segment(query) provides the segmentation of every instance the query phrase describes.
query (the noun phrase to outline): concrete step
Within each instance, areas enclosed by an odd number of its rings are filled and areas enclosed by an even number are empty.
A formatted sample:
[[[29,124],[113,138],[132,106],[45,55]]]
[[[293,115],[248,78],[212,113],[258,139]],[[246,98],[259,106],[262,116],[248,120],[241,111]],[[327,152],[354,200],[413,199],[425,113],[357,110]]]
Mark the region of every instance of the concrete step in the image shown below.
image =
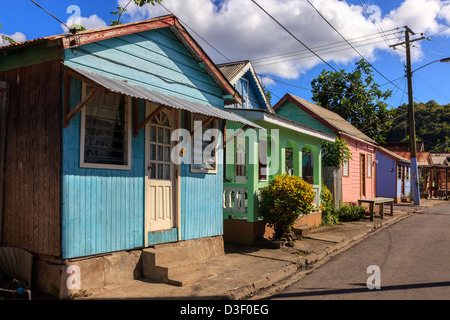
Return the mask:
[[[304,237],[310,234],[314,231],[314,227],[312,226],[302,226],[298,227],[294,227],[292,230],[294,233],[302,237]]]
[[[210,276],[202,267],[203,262],[211,259],[217,256],[224,254],[223,242],[212,239],[206,239],[202,241],[197,240],[166,244],[156,245],[152,248],[142,249],[142,275],[146,278],[161,282],[179,286],[186,285]]]
[[[204,270],[199,271],[188,274],[185,274],[177,276],[172,277],[168,279],[168,283],[177,286],[183,286],[198,282],[198,281],[206,279],[212,276],[212,275],[208,273]]]

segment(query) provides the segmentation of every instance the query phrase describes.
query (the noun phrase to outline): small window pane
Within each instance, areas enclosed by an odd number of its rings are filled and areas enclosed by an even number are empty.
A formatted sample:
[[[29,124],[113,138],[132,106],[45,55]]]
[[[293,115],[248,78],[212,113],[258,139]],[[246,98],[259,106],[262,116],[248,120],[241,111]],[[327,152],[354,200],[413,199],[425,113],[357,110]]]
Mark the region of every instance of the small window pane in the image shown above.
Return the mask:
[[[164,147],[164,161],[166,162],[170,162],[171,158],[170,160],[170,147]]]
[[[158,169],[157,167],[158,174],[157,172],[158,179],[163,179],[163,166],[162,164],[158,164]]]
[[[163,138],[164,134],[163,130],[165,129],[161,128],[158,128],[158,137],[157,139],[158,143],[163,143]]]
[[[169,180],[171,179],[170,174],[170,166],[171,165],[167,164],[165,165],[164,166],[164,178],[165,180]]]
[[[156,145],[152,144],[150,146],[150,160],[155,161],[156,159]]]
[[[150,174],[150,178],[152,179],[156,179],[156,171],[157,167],[156,163],[151,162],[153,163],[151,163]]]
[[[164,143],[166,144],[170,144],[171,136],[170,129],[165,129],[165,134]]]
[[[155,126],[151,126],[150,129],[150,141],[152,142],[156,142],[156,128]]]

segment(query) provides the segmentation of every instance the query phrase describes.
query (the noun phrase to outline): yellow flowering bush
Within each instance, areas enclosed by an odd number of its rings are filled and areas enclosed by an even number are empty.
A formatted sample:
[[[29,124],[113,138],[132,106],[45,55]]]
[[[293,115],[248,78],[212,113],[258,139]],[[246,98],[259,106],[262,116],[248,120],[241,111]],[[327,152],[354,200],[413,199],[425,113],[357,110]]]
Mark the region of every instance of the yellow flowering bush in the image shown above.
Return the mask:
[[[273,228],[275,233],[274,238],[278,239],[282,237],[287,233],[290,232],[292,227],[299,215],[304,214],[310,214],[315,196],[312,185],[311,185],[299,177],[285,174],[276,176],[272,179],[266,187],[261,190],[260,196],[259,209],[262,216],[269,226]]]

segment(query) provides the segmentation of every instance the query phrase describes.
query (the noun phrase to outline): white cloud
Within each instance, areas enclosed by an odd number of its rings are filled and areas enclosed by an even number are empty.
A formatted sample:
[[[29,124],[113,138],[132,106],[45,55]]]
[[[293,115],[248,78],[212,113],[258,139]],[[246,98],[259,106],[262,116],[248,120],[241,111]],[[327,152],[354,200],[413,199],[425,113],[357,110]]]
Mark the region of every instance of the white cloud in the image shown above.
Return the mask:
[[[187,25],[198,33],[231,61],[244,60],[253,60],[256,71],[289,79],[295,79],[322,62],[278,25],[251,1],[231,0],[224,0],[219,8],[210,0],[172,0],[161,2]],[[392,51],[382,37],[376,36],[381,27],[386,32],[407,25],[418,33],[434,34],[444,29],[450,22],[450,1],[428,0],[405,0],[397,9],[383,13],[379,7],[372,5],[367,8],[357,5],[353,5],[341,0],[309,0],[321,13],[347,40],[351,40],[358,52],[371,62],[379,58],[379,51]],[[257,0],[259,4],[299,39],[329,63],[349,64],[361,58],[320,16],[306,0]],[[147,5],[141,8],[132,3],[122,18],[124,22],[141,20],[168,14],[161,6]],[[187,28],[216,63],[228,62]],[[403,35],[390,32],[389,43],[397,43]],[[414,51],[416,57],[420,55],[420,46],[417,42]],[[118,5],[125,6],[129,0],[118,0]],[[283,55],[277,59],[257,60],[262,58]],[[441,34],[450,34],[450,29]],[[286,55],[297,51],[297,55]]]
[[[26,37],[23,33],[19,32],[15,32],[15,33],[11,35],[1,34],[0,32],[0,47],[3,46],[9,45],[10,43],[2,38],[2,36],[6,36],[12,39],[16,42],[18,43],[26,41]]]
[[[66,23],[66,25],[70,27],[75,24],[77,25],[81,25],[82,26],[87,30],[106,27],[107,25],[105,21],[95,14],[92,15],[88,17],[77,16],[73,16],[68,19]],[[62,28],[65,33],[69,32],[66,26],[62,25]]]

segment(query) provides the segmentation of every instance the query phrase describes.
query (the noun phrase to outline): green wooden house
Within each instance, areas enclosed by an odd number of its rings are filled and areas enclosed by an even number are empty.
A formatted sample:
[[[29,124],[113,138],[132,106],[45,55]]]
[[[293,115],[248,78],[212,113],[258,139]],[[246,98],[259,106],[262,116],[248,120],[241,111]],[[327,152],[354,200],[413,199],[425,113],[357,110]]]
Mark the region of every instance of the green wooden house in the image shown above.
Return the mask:
[[[226,108],[264,128],[258,130],[227,121],[226,128],[226,147],[223,203],[224,227],[224,241],[248,243],[256,239],[271,236],[271,231],[259,215],[258,208],[258,193],[275,175],[287,173],[301,177],[311,183],[316,194],[315,205],[319,206],[321,186],[321,145],[323,141],[335,141],[334,135],[313,128],[276,115],[267,98],[255,71],[249,61],[242,61],[219,65],[218,67],[244,99],[243,105],[231,105]]]

